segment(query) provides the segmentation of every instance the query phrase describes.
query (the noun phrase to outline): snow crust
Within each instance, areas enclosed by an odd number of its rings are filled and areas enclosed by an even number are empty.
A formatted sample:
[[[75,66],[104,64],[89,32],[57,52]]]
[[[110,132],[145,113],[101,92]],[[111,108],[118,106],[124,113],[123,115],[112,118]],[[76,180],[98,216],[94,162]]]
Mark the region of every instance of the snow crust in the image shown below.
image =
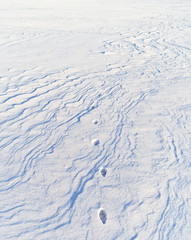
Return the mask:
[[[147,0],[83,0],[29,0],[8,0],[1,2],[0,7],[0,217],[0,239],[39,240],[51,239],[62,240],[104,240],[170,240],[191,239],[191,90],[191,2],[184,0],[165,1]]]

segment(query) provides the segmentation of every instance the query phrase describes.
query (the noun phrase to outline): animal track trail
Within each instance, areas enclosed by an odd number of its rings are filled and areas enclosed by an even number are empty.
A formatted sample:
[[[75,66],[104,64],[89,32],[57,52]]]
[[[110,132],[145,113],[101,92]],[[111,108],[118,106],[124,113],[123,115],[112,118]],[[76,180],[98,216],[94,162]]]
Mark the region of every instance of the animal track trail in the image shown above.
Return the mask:
[[[102,223],[102,224],[106,224],[107,218],[107,214],[105,210],[104,209],[100,209],[99,212],[99,218]],[[102,177],[106,177],[107,171],[105,168],[101,168],[100,173],[102,176]],[[99,139],[93,139],[92,142],[93,145],[96,146],[100,144],[100,143]],[[98,125],[98,121],[95,119],[91,122],[96,125],[97,123]]]

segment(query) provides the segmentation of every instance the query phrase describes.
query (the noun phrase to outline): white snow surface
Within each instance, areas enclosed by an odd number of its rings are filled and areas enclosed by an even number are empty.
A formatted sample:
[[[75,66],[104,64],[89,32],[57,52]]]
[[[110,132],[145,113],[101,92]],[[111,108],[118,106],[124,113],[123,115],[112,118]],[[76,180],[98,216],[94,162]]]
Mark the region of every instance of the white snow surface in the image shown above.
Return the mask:
[[[1,0],[0,5],[0,240],[14,239],[25,240],[139,240],[191,240],[191,60],[191,1],[181,0],[67,0]],[[103,168],[107,172],[104,177],[100,172]]]

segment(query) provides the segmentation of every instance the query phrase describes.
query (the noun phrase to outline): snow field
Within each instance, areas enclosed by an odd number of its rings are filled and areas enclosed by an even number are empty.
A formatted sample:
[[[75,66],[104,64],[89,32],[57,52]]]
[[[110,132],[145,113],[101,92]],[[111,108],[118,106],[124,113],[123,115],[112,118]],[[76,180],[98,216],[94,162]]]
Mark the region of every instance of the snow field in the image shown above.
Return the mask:
[[[189,1],[129,1],[83,1],[37,1],[33,0],[29,2],[8,0],[0,6],[0,62],[0,198],[0,239],[41,240],[47,239],[70,240],[78,239],[171,240],[189,239],[191,235],[190,226],[191,215],[190,206],[191,171],[190,150],[191,115],[190,84],[191,72],[190,5]]]

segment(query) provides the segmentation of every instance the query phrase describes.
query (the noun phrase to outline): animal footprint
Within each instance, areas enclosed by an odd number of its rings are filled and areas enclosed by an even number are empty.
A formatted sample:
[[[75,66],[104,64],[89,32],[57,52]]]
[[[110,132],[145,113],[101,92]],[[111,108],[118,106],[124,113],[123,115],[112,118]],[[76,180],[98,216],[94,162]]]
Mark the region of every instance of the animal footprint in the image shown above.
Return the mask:
[[[100,172],[103,177],[105,177],[107,173],[107,170],[104,168],[102,168]]]
[[[93,123],[96,124],[99,122],[97,120],[93,120]]]
[[[105,211],[102,209],[101,209],[99,213],[99,217],[102,223],[105,224],[107,219],[107,215]]]
[[[92,142],[92,144],[96,146],[100,144],[100,141],[97,139],[93,139]]]

